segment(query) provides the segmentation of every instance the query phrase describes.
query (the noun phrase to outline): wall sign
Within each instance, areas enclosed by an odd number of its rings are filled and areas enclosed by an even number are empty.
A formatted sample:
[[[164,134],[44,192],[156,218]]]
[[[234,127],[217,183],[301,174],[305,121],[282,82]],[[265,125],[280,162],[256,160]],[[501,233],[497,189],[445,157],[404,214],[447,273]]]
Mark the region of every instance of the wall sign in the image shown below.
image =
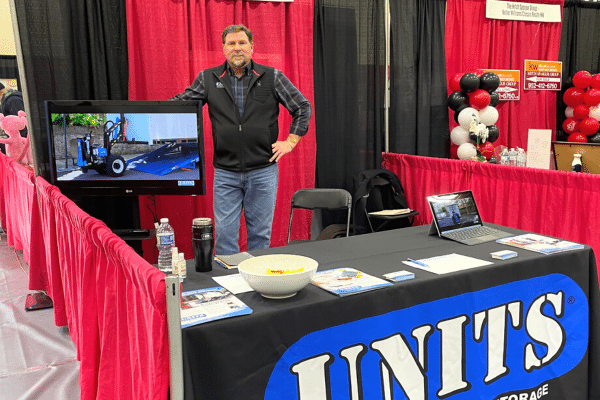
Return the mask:
[[[562,62],[554,61],[525,60],[524,71],[524,90],[545,90],[560,91],[561,89],[562,75]]]
[[[541,22],[561,22],[561,6],[548,4],[508,1],[486,0],[486,18],[493,19],[528,21]]]
[[[510,70],[490,69],[486,69],[485,72],[492,72],[496,74],[500,79],[500,84],[496,91],[498,93],[500,101],[516,100],[520,99],[520,70]]]

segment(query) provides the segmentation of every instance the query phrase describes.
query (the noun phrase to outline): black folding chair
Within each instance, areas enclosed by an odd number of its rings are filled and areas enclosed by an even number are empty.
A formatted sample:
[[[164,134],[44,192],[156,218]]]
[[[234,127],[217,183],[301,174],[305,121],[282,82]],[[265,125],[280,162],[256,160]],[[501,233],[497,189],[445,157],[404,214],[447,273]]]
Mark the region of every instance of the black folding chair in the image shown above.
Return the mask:
[[[292,226],[293,213],[296,208],[311,210],[315,212],[321,210],[330,210],[347,209],[347,221],[345,225],[335,224],[330,225],[320,231],[318,237],[314,240],[320,240],[329,239],[342,236],[345,230],[345,237],[349,236],[350,230],[350,221],[352,206],[352,197],[350,193],[343,189],[316,188],[314,189],[299,189],[293,196],[291,202],[291,209],[288,230],[287,244],[294,243],[303,241],[290,241]],[[315,219],[314,214],[313,217],[313,226]]]

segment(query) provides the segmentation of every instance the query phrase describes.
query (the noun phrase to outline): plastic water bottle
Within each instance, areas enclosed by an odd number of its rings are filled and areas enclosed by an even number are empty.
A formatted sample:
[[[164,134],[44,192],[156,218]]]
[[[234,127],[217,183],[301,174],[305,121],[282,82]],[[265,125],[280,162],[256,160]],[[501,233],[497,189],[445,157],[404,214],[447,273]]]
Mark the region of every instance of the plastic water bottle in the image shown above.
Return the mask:
[[[517,153],[515,149],[513,148],[512,147],[509,151],[509,165],[514,166],[516,166],[517,162]]]
[[[501,153],[500,156],[500,164],[504,165],[508,165],[509,163],[509,156],[508,149],[506,148],[504,148]]]
[[[158,269],[165,273],[171,273],[172,269],[172,248],[175,244],[174,237],[174,231],[169,223],[168,218],[161,218],[160,223],[161,223],[156,232],[157,244],[159,249],[158,262]]]
[[[171,265],[172,269],[171,273],[175,275],[178,275],[179,257],[178,247],[172,247],[171,250],[172,254],[172,258]]]
[[[517,157],[517,166],[525,167],[526,165],[526,153],[523,148],[518,148]]]

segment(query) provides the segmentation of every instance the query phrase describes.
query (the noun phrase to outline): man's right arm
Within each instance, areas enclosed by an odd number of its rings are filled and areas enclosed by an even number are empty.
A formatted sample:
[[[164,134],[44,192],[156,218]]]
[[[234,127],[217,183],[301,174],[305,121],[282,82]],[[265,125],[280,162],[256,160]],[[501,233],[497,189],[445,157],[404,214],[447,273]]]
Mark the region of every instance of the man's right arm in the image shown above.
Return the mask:
[[[205,92],[204,85],[204,71],[202,71],[196,78],[192,84],[183,92],[176,95],[168,100],[201,100],[203,104],[206,102]]]

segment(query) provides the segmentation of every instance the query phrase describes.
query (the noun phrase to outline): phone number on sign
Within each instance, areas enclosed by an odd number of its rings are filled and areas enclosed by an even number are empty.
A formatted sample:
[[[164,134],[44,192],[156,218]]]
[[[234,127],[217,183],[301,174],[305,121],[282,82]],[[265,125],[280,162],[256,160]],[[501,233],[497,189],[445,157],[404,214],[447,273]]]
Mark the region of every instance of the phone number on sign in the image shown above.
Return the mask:
[[[558,88],[558,84],[556,83],[535,83],[531,82],[527,84],[528,89],[553,89],[557,90]]]

